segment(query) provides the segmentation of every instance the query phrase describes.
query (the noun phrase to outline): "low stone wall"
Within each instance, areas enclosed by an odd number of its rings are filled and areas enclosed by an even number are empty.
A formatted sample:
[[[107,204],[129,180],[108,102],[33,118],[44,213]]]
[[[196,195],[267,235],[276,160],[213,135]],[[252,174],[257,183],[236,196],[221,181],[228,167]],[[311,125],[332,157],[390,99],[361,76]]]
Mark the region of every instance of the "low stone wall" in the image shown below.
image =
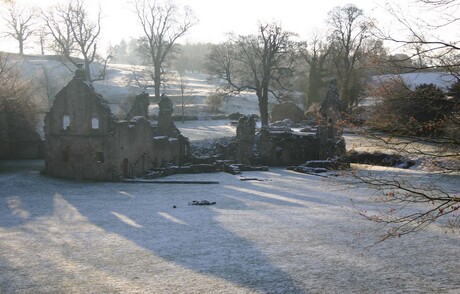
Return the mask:
[[[259,152],[259,160],[261,164],[272,166],[284,166],[297,165],[305,162],[309,160],[314,160],[319,158],[319,139],[314,135],[309,135],[297,134],[292,132],[272,131],[268,129],[262,129],[260,133]]]

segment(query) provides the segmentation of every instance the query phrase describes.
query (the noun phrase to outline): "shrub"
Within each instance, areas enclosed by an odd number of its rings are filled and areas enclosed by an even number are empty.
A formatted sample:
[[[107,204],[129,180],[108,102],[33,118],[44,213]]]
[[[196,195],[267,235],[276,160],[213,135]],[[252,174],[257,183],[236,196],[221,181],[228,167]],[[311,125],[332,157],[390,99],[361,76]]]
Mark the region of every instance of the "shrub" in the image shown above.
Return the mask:
[[[0,53],[0,158],[15,158],[18,150],[26,144],[23,142],[36,141],[40,141],[36,128],[38,120],[39,108],[34,98],[34,91],[29,82],[21,80],[16,63],[9,62],[7,54]]]
[[[460,98],[460,80],[458,80],[452,84],[449,88],[449,93],[452,97],[452,98],[457,100],[457,102]]]
[[[453,83],[449,89],[449,94],[453,104],[452,114],[448,118],[446,121],[446,128],[445,126],[446,135],[455,141],[460,143],[460,80],[456,81],[458,82]]]
[[[225,95],[221,93],[216,92],[206,97],[205,102],[208,108],[208,111],[212,113],[219,113],[224,101]]]
[[[440,88],[433,84],[422,84],[411,90],[404,85],[401,81],[391,81],[381,86],[377,91],[381,99],[369,121],[370,126],[377,129],[400,135],[431,136],[436,136],[441,134],[444,130],[446,119],[452,114],[453,100],[448,98],[447,96]]]
[[[305,115],[303,110],[294,103],[292,102],[282,102],[284,103],[274,105],[271,112],[271,120],[272,122],[279,121],[286,119],[291,119],[294,123],[298,123],[306,119]]]

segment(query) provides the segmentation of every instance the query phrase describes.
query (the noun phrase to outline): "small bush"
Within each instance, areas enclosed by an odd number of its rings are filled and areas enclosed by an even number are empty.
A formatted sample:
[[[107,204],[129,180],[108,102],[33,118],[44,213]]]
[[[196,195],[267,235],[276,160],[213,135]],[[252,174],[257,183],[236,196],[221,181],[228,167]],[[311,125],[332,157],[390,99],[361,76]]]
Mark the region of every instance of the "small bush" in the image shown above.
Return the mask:
[[[285,119],[289,119],[296,123],[298,123],[306,119],[305,115],[303,110],[294,103],[292,102],[282,102],[284,103],[274,105],[271,112],[271,122],[280,121]]]
[[[224,102],[225,95],[221,93],[214,93],[206,97],[205,102],[208,108],[208,111],[212,113],[219,113],[222,106]]]

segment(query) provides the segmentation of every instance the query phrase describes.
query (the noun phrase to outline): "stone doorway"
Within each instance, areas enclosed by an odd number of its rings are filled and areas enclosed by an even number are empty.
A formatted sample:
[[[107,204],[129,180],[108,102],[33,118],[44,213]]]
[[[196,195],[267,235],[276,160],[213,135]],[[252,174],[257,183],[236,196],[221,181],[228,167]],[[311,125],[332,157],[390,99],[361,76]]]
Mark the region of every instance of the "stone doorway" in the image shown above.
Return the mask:
[[[84,155],[82,154],[74,154],[72,155],[71,156],[71,161],[72,165],[74,168],[74,177],[75,179],[80,180],[84,179]]]
[[[128,178],[129,176],[129,162],[127,158],[126,157],[123,161],[122,165],[123,177],[124,178]]]

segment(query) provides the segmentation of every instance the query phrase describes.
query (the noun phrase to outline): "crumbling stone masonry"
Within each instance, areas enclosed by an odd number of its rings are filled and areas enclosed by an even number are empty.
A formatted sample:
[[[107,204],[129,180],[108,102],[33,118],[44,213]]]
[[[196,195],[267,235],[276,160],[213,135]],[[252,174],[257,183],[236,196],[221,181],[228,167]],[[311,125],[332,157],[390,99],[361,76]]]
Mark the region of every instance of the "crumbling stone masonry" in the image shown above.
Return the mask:
[[[261,164],[272,166],[288,166],[301,164],[309,160],[315,160],[319,159],[319,139],[314,135],[295,133],[282,130],[280,131],[275,129],[263,128],[260,132],[259,155]]]
[[[171,100],[164,94],[162,94],[161,98],[158,104],[159,105],[158,124],[158,132],[160,135],[176,137],[180,134],[180,132],[175,125],[172,119],[173,109],[173,104]]]
[[[345,139],[338,133],[339,128],[338,124],[340,117],[341,102],[340,99],[336,80],[332,80],[329,84],[328,93],[327,91],[326,97],[320,108],[320,124],[318,127],[316,135],[319,140],[319,159],[330,159],[336,157],[344,156],[346,153]]]
[[[146,116],[135,116],[146,112],[141,107],[130,112],[132,117],[125,121],[117,121],[102,96],[96,92],[90,83],[85,80],[83,69],[78,68],[74,78],[57,94],[52,107],[45,117],[45,174],[58,177],[89,180],[115,181],[120,179],[144,175],[151,168],[160,167],[166,163],[180,164],[183,159],[188,157],[189,147],[188,141],[184,136],[171,137],[156,133],[156,128],[151,124]],[[140,101],[139,105],[145,108],[145,104]]]
[[[255,135],[256,119],[255,115],[246,115],[241,117],[240,118],[237,126],[236,135],[236,158],[237,162],[242,164],[251,165],[253,160],[254,155],[253,148],[255,141]]]
[[[131,108],[127,114],[126,119],[129,120],[137,116],[142,116],[146,118],[148,118],[148,108],[150,104],[149,95],[149,94],[145,92],[139,93],[141,94],[136,95]]]
[[[295,166],[309,161],[331,159],[345,155],[346,151],[344,138],[340,136],[337,130],[337,124],[340,114],[340,102],[336,84],[333,80],[330,84],[328,92],[320,110],[321,114],[321,123],[317,130],[316,134],[308,134],[295,132],[285,129],[264,127],[260,130],[258,143],[254,144],[254,140],[250,135],[254,133],[255,124],[248,123],[249,117],[241,118],[238,125],[236,142],[238,153],[237,151],[236,162],[246,164],[259,164],[271,166]],[[255,154],[251,151],[255,149]]]

